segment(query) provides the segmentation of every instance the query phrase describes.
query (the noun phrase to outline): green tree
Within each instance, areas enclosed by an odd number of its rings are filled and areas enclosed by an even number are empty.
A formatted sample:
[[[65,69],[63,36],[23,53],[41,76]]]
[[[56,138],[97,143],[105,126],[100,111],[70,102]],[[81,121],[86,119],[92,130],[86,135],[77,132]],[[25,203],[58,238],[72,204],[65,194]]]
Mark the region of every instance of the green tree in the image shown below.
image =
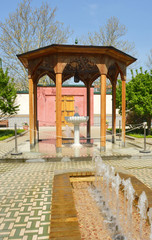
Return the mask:
[[[48,3],[42,3],[40,7],[36,7],[32,8],[31,4],[32,0],[22,0],[19,4],[15,12],[10,14],[5,20],[5,22],[0,22],[0,27],[1,31],[0,38],[0,49],[1,49],[4,66],[5,67],[9,68],[9,73],[15,80],[17,86],[19,90],[28,89],[28,83],[27,72],[26,70],[18,59],[17,60],[16,54],[18,54],[49,45],[53,43],[65,43],[71,34],[68,27],[66,29],[63,23],[59,22],[55,19],[56,12],[56,8],[52,9]]]
[[[150,134],[151,130],[152,109],[152,71],[148,72],[147,71],[143,72],[141,67],[139,73],[136,69],[136,73],[135,77],[132,70],[132,78],[130,82],[126,83],[126,110],[129,112],[133,113],[136,118],[137,119],[141,121],[146,121],[148,125],[148,134]],[[119,109],[121,113],[121,93],[122,83],[119,79],[118,82],[116,96],[116,107],[119,108]]]
[[[122,112],[122,82],[119,78],[117,81],[116,92],[116,108],[120,109],[119,110],[120,115]],[[126,91],[126,101],[127,99],[127,89]],[[127,88],[127,83],[126,85],[126,90]]]
[[[10,79],[9,75],[8,77],[8,70],[5,71],[5,73],[1,67],[0,70],[0,117],[1,119],[7,116],[13,115],[16,114],[19,108],[19,105],[16,104],[16,100],[17,94],[15,87],[15,84],[13,79]]]
[[[100,26],[99,31],[95,31],[94,33],[90,32],[89,32],[87,37],[82,39],[84,39],[85,40],[80,39],[80,43],[81,42],[85,44],[97,45],[104,46],[112,46],[117,48],[125,52],[129,53],[133,53],[135,47],[133,43],[130,43],[126,40],[124,40],[124,36],[126,35],[127,31],[125,25],[121,24],[118,18],[113,16],[107,20],[106,24],[102,26]]]

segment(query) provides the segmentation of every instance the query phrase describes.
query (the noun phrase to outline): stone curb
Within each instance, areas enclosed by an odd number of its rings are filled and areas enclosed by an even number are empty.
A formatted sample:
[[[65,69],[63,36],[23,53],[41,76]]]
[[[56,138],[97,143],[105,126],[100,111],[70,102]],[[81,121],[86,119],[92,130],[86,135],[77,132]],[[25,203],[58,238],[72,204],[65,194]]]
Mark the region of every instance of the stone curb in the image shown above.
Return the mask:
[[[24,136],[29,130],[27,130],[17,135],[17,138]],[[4,140],[4,142],[9,142],[15,139],[15,136],[11,137],[7,139]]]

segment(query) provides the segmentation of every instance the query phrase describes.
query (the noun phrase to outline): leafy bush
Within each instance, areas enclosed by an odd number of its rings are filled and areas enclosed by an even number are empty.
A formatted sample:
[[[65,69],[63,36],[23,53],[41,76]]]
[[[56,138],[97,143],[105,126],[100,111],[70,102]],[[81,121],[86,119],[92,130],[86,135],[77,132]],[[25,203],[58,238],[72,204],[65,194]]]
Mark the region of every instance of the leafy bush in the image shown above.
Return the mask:
[[[130,130],[132,129],[126,129],[126,135],[127,135],[139,138],[143,138],[144,136],[144,129],[142,128],[138,129]],[[146,130],[146,136],[148,138],[152,138],[152,135],[147,135],[148,134],[148,130]],[[119,129],[117,127],[116,132],[117,133],[119,133]],[[108,128],[108,130],[112,131],[112,128]],[[121,133],[121,128],[120,131]]]
[[[0,130],[0,141],[4,140],[13,136],[15,136],[15,130],[8,129],[6,130]],[[19,134],[25,131],[22,129],[18,129],[17,132],[17,134]]]

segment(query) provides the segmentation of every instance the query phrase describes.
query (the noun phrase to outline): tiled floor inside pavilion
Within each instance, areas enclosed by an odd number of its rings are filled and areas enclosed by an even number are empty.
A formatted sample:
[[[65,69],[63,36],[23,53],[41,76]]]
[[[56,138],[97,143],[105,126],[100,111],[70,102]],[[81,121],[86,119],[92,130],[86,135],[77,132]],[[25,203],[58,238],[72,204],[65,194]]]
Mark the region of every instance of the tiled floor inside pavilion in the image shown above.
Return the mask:
[[[107,132],[106,139],[106,151],[101,153],[100,148],[100,128],[98,127],[93,127],[91,133],[91,144],[86,143],[85,144],[83,139],[82,142],[82,147],[78,148],[74,148],[70,142],[69,144],[67,140],[66,143],[62,143],[62,149],[60,153],[59,154],[56,150],[56,137],[55,128],[49,128],[44,127],[40,129],[39,136],[40,141],[36,144],[34,148],[30,148],[30,144],[29,141],[24,142],[18,146],[18,151],[24,153],[20,157],[21,159],[23,155],[26,158],[44,158],[61,158],[66,156],[71,158],[76,157],[76,158],[83,157],[92,157],[95,153],[99,153],[103,156],[128,156],[137,155],[135,156],[141,155],[139,151],[141,150],[134,142],[130,143],[127,138],[125,147],[122,146],[122,142],[120,141],[119,137],[116,137],[116,141],[114,145],[112,142],[112,136],[108,133]],[[81,131],[81,133],[84,137],[86,133],[86,128],[82,126]],[[152,147],[148,146],[150,150]],[[140,144],[141,146],[142,148],[142,144]]]

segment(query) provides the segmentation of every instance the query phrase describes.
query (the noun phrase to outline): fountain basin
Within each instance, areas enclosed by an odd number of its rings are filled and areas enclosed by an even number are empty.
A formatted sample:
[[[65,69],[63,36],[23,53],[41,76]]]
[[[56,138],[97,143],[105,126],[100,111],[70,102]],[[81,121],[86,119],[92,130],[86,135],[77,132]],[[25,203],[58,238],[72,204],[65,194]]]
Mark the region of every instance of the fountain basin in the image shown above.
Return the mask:
[[[65,117],[65,120],[70,123],[73,123],[75,125],[79,125],[81,123],[87,122],[89,118],[88,116],[71,116],[69,117]]]
[[[50,239],[57,237],[59,237],[75,239],[92,239],[92,240],[97,239],[111,240],[110,234],[109,230],[104,228],[105,222],[103,218],[100,214],[99,207],[94,205],[95,208],[91,209],[92,204],[95,204],[95,201],[90,199],[92,198],[88,196],[88,186],[93,184],[95,187],[95,173],[90,171],[91,172],[73,172],[57,175],[56,175],[54,179],[52,201],[52,210]],[[148,188],[141,182],[138,179],[131,175],[127,175],[119,172],[119,175],[125,179],[129,176],[135,189],[137,195],[138,191],[144,188],[149,197],[149,207],[151,207],[152,194],[152,190]],[[133,212],[133,223],[134,229],[139,223],[139,212]],[[147,221],[144,225],[144,232],[149,232],[143,240],[149,240],[149,233],[150,227]],[[135,236],[134,240],[140,239],[138,237],[139,228],[135,229]],[[121,190],[120,194],[122,198],[121,206],[123,203],[123,193]],[[93,215],[96,211],[97,216]],[[86,191],[84,188],[84,183],[86,187]],[[85,211],[85,207],[89,210]],[[117,239],[123,239],[121,238],[114,238]],[[134,211],[136,210],[134,206]],[[100,223],[102,219],[102,224]],[[97,222],[98,217],[99,221]],[[86,199],[84,198],[86,195]],[[80,204],[78,203],[80,200]],[[96,236],[98,235],[98,239]],[[103,237],[99,237],[100,235]]]
[[[80,132],[79,125],[82,123],[84,123],[88,121],[89,119],[89,117],[87,116],[72,116],[68,117],[65,117],[65,120],[68,122],[73,124],[74,126],[74,144],[71,146],[76,147],[81,147],[82,145],[80,143]]]

